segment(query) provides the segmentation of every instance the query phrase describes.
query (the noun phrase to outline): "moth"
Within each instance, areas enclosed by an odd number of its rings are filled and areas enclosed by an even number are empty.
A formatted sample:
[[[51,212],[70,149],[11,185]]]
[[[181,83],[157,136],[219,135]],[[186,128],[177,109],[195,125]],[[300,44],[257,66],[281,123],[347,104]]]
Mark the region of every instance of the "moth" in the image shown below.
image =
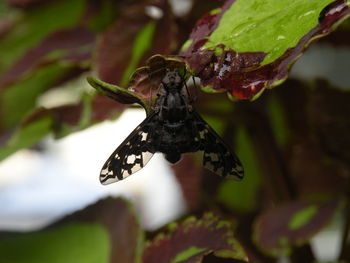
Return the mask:
[[[167,68],[159,84],[157,96],[155,103],[151,111],[148,115],[131,133],[112,154],[104,164],[100,174],[100,182],[105,185],[124,179],[143,168],[156,152],[163,153],[166,160],[173,164],[179,161],[183,153],[203,151],[203,166],[220,176],[239,180],[243,178],[243,168],[241,163],[237,157],[221,138],[202,118],[195,110],[192,105],[192,101],[188,91],[184,77],[182,77],[176,68],[171,69]]]

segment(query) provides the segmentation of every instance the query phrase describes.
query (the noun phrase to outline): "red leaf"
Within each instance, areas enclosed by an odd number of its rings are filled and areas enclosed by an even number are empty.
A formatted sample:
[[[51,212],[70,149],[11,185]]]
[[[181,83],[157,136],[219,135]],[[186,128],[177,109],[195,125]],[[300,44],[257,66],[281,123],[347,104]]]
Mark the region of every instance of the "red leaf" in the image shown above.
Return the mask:
[[[37,46],[29,50],[16,62],[13,65],[9,70],[0,76],[0,85],[6,84],[10,82],[14,82],[22,77],[22,75],[34,69],[39,66],[43,66],[51,61],[44,57],[52,51],[65,51],[67,54],[60,58],[65,61],[76,62],[74,63],[85,61],[91,58],[91,53],[92,45],[95,40],[95,34],[84,27],[76,27],[76,28],[55,32],[47,37]],[[83,52],[79,49],[83,47],[91,47]]]
[[[203,256],[213,252],[217,257],[234,258],[242,260],[247,260],[245,253],[237,241],[232,235],[232,231],[230,223],[226,221],[222,221],[217,217],[209,213],[204,215],[202,219],[197,219],[192,216],[179,225],[171,226],[172,229],[167,233],[163,233],[156,237],[144,251],[143,258],[143,263],[157,263],[180,262],[192,263],[200,262]]]
[[[174,44],[175,39],[174,22],[167,1],[153,1],[154,6],[158,7],[162,13],[162,17],[158,20],[154,19],[147,15],[145,11],[148,6],[153,5],[151,3],[145,1],[123,8],[123,15],[113,24],[111,28],[104,33],[97,49],[97,69],[99,78],[104,81],[111,84],[119,84],[131,60],[134,51],[133,47],[135,40],[142,29],[149,23],[153,21],[155,24],[155,29],[150,49],[145,51],[139,61],[135,61],[136,63],[135,67],[144,63],[146,58],[156,53],[165,54],[169,54]],[[139,45],[146,45],[151,43],[139,43]]]
[[[273,209],[263,214],[257,218],[254,230],[254,236],[255,242],[262,250],[271,255],[276,256],[286,256],[290,251],[293,246],[300,245],[306,242],[326,225],[335,214],[340,203],[338,198],[322,203],[303,201],[294,201]],[[299,215],[298,219],[295,218]]]
[[[181,161],[170,167],[175,171],[175,175],[181,187],[184,196],[188,206],[189,206],[190,210],[194,210],[199,207],[201,188],[201,174],[202,168],[197,165],[194,157],[189,154],[183,154]]]

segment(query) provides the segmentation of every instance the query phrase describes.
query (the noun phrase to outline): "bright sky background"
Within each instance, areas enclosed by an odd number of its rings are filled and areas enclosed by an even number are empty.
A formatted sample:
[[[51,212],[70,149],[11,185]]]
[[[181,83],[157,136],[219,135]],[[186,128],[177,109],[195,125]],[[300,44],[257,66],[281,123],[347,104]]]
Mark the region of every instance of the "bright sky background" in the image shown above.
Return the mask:
[[[36,152],[28,150],[22,150],[0,163],[0,229],[25,230],[41,227],[66,214],[72,212],[109,195],[116,196],[124,196],[135,201],[140,216],[145,227],[154,228],[164,224],[180,215],[185,209],[185,204],[179,187],[168,164],[161,154],[156,154],[142,170],[122,181],[105,186],[101,185],[99,181],[99,173],[102,166],[113,151],[144,118],[146,114],[141,110],[128,110],[116,121],[106,121],[81,132],[76,133],[57,141],[47,138],[43,144],[45,152]]]

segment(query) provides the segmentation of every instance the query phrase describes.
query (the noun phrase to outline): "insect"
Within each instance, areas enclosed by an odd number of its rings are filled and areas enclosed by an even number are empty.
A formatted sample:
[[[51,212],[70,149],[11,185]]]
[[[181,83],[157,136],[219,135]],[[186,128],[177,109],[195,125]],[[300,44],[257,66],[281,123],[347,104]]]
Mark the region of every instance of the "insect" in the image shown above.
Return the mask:
[[[191,152],[203,151],[203,163],[204,167],[221,176],[232,178],[239,180],[243,178],[243,168],[239,160],[236,156],[220,137],[202,118],[193,108],[184,77],[182,77],[176,68],[172,69],[167,68],[158,88],[157,98],[152,109],[144,121],[139,124],[112,154],[104,164],[100,174],[100,182],[105,185],[121,180],[142,169],[156,152],[162,152],[166,160],[173,164],[180,160],[181,154]]]

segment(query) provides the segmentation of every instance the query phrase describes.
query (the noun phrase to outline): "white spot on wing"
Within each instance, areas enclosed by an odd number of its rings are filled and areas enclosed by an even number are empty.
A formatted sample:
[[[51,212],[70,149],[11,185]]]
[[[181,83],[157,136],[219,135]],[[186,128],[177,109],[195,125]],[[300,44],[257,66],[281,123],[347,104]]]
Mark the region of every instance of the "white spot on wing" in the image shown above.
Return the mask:
[[[104,175],[108,175],[109,173],[108,169],[106,168],[104,169],[102,169],[101,172],[101,176]]]
[[[141,141],[146,141],[147,137],[148,134],[146,133],[142,133],[141,136],[142,136]]]
[[[127,159],[126,163],[129,164],[133,164],[134,163],[136,159],[136,155],[129,155],[127,158]]]

